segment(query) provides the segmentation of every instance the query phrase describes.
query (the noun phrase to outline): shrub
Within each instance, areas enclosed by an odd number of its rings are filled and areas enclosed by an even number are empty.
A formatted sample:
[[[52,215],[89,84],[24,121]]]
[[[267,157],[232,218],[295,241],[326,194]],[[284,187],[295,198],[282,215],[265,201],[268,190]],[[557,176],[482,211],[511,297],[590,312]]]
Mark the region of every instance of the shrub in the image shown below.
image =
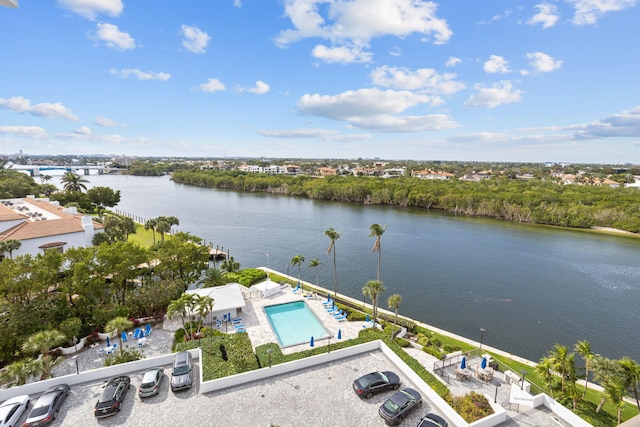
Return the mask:
[[[462,350],[461,349],[461,347],[457,345],[455,345],[445,344],[443,348],[445,354],[446,353],[451,353]]]
[[[403,338],[395,338],[394,341],[397,344],[402,348],[410,346],[410,342],[407,340]]]
[[[145,358],[142,353],[136,349],[123,349],[120,351],[118,351],[111,355],[107,356],[104,363],[106,367],[138,360]]]
[[[476,421],[494,413],[493,409],[486,398],[486,397],[472,391],[466,395],[453,398],[452,407],[459,414],[469,423]]]

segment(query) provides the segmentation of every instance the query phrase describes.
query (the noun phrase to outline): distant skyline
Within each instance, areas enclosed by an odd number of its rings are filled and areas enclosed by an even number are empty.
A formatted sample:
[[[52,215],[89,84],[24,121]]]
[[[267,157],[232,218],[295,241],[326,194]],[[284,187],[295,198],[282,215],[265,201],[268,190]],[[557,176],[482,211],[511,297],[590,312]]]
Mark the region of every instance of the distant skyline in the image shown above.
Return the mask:
[[[369,158],[431,160],[598,163],[640,163],[640,58],[636,52],[640,11],[636,0],[560,0],[541,2],[488,1],[352,0],[196,0],[185,2],[155,2],[108,0],[19,1],[19,8],[0,7],[0,25],[5,36],[0,39],[0,154],[109,154],[163,157]]]

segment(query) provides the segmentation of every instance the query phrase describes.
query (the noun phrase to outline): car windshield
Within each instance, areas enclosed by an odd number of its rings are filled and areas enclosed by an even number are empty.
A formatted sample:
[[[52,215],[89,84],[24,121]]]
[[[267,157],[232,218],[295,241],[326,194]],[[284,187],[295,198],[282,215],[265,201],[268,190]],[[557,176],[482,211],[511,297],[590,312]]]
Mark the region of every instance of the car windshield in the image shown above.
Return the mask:
[[[389,413],[394,413],[398,411],[400,407],[397,402],[394,401],[390,399],[386,401],[383,406]]]
[[[385,382],[389,382],[388,378],[383,374],[383,373],[379,372],[376,374],[379,375],[380,378]]]
[[[43,406],[39,407],[34,407],[30,413],[29,417],[31,418],[40,416],[45,415],[48,413],[49,407],[47,406]]]
[[[0,407],[0,420],[4,420],[11,411],[13,407],[17,405],[18,404],[11,404],[6,406]]]
[[[99,402],[106,402],[112,400],[115,393],[117,389],[117,385],[113,384],[111,384],[106,386],[102,394],[101,395]]]
[[[179,366],[174,369],[173,374],[176,375],[183,375],[189,373],[190,369],[189,368],[187,365],[182,365],[184,366]]]

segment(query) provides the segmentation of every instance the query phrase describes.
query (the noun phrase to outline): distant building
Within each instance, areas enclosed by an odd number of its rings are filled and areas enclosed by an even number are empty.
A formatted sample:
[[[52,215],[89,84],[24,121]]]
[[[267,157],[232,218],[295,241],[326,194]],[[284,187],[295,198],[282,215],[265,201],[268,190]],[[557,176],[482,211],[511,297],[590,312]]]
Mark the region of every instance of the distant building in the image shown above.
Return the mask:
[[[75,208],[65,208],[60,206],[58,202],[51,202],[47,199],[37,199],[32,196],[22,199],[6,199],[0,201],[0,242],[11,240],[17,240],[21,242],[20,248],[12,253],[12,256],[24,255],[28,254],[33,255],[41,254],[47,250],[56,250],[62,252],[67,248],[92,246],[95,233],[104,232],[104,226],[92,220],[90,216],[79,214]],[[0,258],[9,254],[0,254]]]
[[[329,176],[333,176],[337,175],[337,171],[335,168],[327,167],[321,167],[317,169],[318,174],[323,177]]]
[[[413,171],[411,176],[419,179],[430,180],[451,180],[455,175],[451,173],[439,171],[423,170],[425,171]]]

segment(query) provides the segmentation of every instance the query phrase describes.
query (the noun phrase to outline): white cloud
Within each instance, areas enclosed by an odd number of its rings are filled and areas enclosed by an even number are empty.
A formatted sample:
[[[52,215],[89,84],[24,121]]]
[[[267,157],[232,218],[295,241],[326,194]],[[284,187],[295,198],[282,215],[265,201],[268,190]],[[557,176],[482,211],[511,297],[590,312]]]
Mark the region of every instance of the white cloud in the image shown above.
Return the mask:
[[[73,114],[71,109],[65,106],[61,103],[42,103],[31,105],[31,101],[19,96],[6,99],[0,97],[0,108],[4,108],[19,113],[25,113],[40,117],[53,118],[60,118],[73,121],[77,121],[78,117]]]
[[[144,72],[138,69],[123,69],[119,70],[115,69],[109,69],[110,74],[117,75],[123,78],[127,78],[131,76],[135,76],[139,80],[156,80],[165,81],[170,79],[171,75],[167,73],[161,72]]]
[[[136,46],[135,41],[128,33],[120,31],[117,25],[105,23],[97,23],[96,38],[105,42],[106,46],[110,48],[123,51],[124,50],[134,49]]]
[[[454,57],[453,56],[448,58],[445,64],[445,66],[449,68],[452,67],[453,67],[461,63],[462,61],[460,58]]]
[[[57,2],[60,7],[71,11],[91,20],[94,20],[98,14],[105,14],[112,17],[118,17],[122,12],[124,7],[121,0],[58,0]]]
[[[321,37],[335,42],[348,41],[356,44],[368,42],[371,38],[386,36],[404,37],[413,33],[417,33],[432,36],[437,44],[446,43],[453,34],[446,21],[436,16],[437,5],[432,2],[409,0],[337,0],[329,2],[325,0],[285,0],[285,15],[290,18],[294,28],[280,32],[276,40],[277,45],[284,46],[308,37]]]
[[[637,0],[566,0],[570,3],[574,5],[575,13],[572,22],[576,25],[588,25],[595,24],[605,13],[619,11],[635,6]]]
[[[554,59],[554,58],[544,53],[540,52],[535,52],[533,53],[527,53],[526,56],[532,66],[539,72],[548,72],[552,71],[561,67],[563,61]]]
[[[432,115],[414,116],[402,116],[384,115],[372,117],[365,117],[355,118],[350,121],[353,125],[363,129],[372,130],[383,132],[410,132],[433,131],[457,128],[460,125],[446,115],[442,114],[430,114]]]
[[[92,133],[91,129],[86,126],[83,126],[79,128],[75,130],[74,129],[74,133],[80,135],[91,135]]]
[[[397,57],[402,55],[402,50],[400,47],[396,46],[395,46],[389,51],[389,55]]]
[[[233,0],[233,6],[239,8],[242,6],[241,0]]]
[[[496,55],[491,55],[489,60],[484,63],[484,71],[488,73],[499,73],[503,74],[508,73],[512,70],[509,69],[508,62],[503,57]]]
[[[622,113],[612,115],[600,120],[584,125],[579,126],[580,131],[575,136],[581,139],[587,139],[607,137],[640,137],[640,105],[629,110],[623,111]]]
[[[335,130],[312,128],[298,128],[300,129],[284,130],[260,130],[259,133],[264,136],[269,137],[285,139],[320,139],[326,141],[354,141],[372,138],[370,134],[342,134]]]
[[[247,92],[256,93],[254,94],[262,95],[270,91],[270,86],[267,84],[261,81],[257,81],[254,87],[252,88],[246,89]]]
[[[385,114],[395,114],[420,104],[427,103],[432,99],[428,96],[417,94],[407,91],[381,90],[375,89],[361,89],[354,91],[347,91],[334,96],[314,94],[305,94],[297,101],[297,107],[300,113],[321,116],[338,120],[351,120],[352,118]]]
[[[363,52],[361,48],[355,47],[339,46],[341,47],[327,47],[323,45],[318,45],[312,50],[312,55],[316,58],[328,63],[341,63],[345,64],[350,63],[368,63],[372,61],[373,54],[369,52]]]
[[[383,66],[375,69],[371,72],[371,78],[374,84],[380,86],[389,87],[393,89],[408,90],[416,90],[423,91],[430,94],[452,94],[465,88],[464,84],[455,80],[456,75],[452,73],[439,74],[434,69],[428,68],[418,69],[414,71],[404,68]]]
[[[522,91],[515,89],[510,81],[502,81],[489,87],[479,84],[475,86],[476,92],[463,105],[467,107],[482,107],[493,108],[500,105],[518,102],[521,100]]]
[[[47,137],[46,131],[42,127],[34,126],[0,126],[0,133],[7,134],[11,134],[24,136],[31,139],[41,139]]]
[[[208,92],[224,91],[226,88],[224,84],[218,79],[214,78],[210,78],[207,82],[199,85],[198,88],[203,91]]]
[[[97,116],[94,122],[94,123],[99,126],[104,127],[112,127],[119,126],[119,124],[114,120],[110,118],[102,116]]]
[[[211,38],[207,33],[194,26],[182,25],[182,35],[184,38],[182,44],[188,51],[199,54],[205,52]]]
[[[559,16],[557,10],[557,6],[550,4],[539,4],[534,6],[538,12],[526,22],[531,25],[541,24],[543,29],[549,28],[553,26],[558,22]]]

